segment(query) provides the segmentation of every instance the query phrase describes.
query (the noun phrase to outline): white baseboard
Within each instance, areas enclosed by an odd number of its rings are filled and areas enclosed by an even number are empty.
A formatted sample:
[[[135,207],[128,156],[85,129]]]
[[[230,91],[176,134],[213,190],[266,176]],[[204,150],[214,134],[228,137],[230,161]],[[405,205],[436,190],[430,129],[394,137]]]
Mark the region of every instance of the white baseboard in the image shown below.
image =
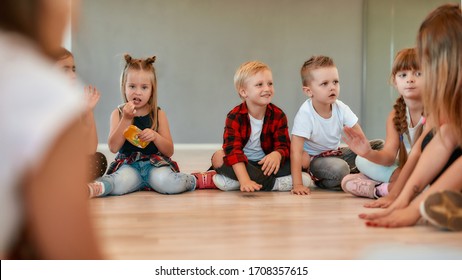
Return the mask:
[[[175,150],[217,150],[222,148],[222,144],[220,143],[205,143],[203,144],[174,144]]]
[[[175,149],[178,150],[217,150],[222,148],[222,144],[220,143],[209,143],[193,144],[189,144],[185,143],[183,144],[174,144]],[[107,151],[109,150],[107,144],[108,143],[99,143],[98,146],[97,150],[100,151]]]

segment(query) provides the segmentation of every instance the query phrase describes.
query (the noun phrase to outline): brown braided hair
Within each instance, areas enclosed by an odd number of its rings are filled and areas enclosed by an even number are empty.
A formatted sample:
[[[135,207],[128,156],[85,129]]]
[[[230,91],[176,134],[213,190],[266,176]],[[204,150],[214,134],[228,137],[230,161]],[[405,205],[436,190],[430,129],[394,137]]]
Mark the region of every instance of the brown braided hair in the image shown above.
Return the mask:
[[[395,114],[393,120],[394,125],[395,129],[398,133],[400,138],[399,145],[398,157],[399,161],[399,167],[402,167],[407,160],[408,157],[405,145],[403,139],[404,134],[409,134],[408,127],[408,123],[406,117],[406,105],[403,97],[401,95],[396,101],[393,107],[395,111]]]
[[[121,91],[122,97],[125,102],[128,102],[127,97],[126,99],[125,89],[128,72],[130,70],[141,70],[153,73],[151,79],[152,87],[152,91],[151,96],[148,102],[151,106],[150,111],[150,116],[152,124],[151,129],[157,131],[158,127],[158,116],[157,93],[157,83],[156,72],[153,64],[156,60],[156,56],[149,57],[145,59],[136,59],[132,58],[129,54],[124,54],[125,65],[121,75]]]

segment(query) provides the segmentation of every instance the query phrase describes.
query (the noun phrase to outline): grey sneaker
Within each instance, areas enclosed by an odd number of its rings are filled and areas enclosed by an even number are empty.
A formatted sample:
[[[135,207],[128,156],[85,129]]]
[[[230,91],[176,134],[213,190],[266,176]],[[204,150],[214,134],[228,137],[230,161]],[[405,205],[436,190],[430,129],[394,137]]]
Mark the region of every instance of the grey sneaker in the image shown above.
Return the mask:
[[[422,216],[430,223],[436,227],[448,230],[457,231],[462,231],[462,194],[457,192],[449,191],[443,191],[431,195],[421,203],[420,208],[420,212]]]
[[[292,178],[293,177],[290,175],[285,176],[276,178],[275,183],[273,187],[273,191],[288,191],[292,190],[293,186],[292,185]]]
[[[212,180],[216,187],[221,190],[226,191],[240,190],[240,186],[239,181],[231,179],[225,176],[220,174],[217,174],[212,177]]]

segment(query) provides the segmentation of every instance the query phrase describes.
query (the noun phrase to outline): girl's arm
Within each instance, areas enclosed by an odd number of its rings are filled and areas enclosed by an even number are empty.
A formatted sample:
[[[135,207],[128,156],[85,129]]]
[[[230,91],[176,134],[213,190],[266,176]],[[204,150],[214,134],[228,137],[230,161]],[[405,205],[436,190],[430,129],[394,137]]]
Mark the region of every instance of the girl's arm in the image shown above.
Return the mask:
[[[139,138],[144,141],[150,141],[154,142],[160,153],[168,157],[173,156],[174,151],[174,147],[173,142],[170,131],[167,116],[163,110],[158,110],[158,118],[159,124],[157,132],[151,129],[145,129],[139,134]]]
[[[85,113],[83,116],[84,131],[85,139],[89,139],[87,151],[88,154],[91,155],[95,153],[97,149],[98,141],[96,125],[94,117],[94,113],[93,111],[98,102],[100,98],[100,94],[96,87],[90,86],[85,86],[84,91],[85,99],[87,104],[87,108]]]
[[[457,142],[453,134],[449,130],[448,125],[443,125],[438,132],[422,152],[421,156],[416,166],[399,197],[398,200],[402,201],[402,205],[407,206],[411,200],[421,192],[441,171],[447,162],[457,146]]]
[[[408,167],[409,158],[406,163],[392,191],[397,187],[404,186],[396,199],[384,213],[365,214],[360,214],[360,217],[366,219],[375,219],[389,214],[395,209],[399,209],[408,206],[412,199],[413,199],[435,178],[445,165],[457,145],[455,138],[449,131],[448,126],[442,126],[439,132],[433,138],[423,151],[415,164],[415,168],[411,171]],[[413,158],[410,164],[414,164],[414,153],[419,150],[423,139],[431,128],[426,128],[424,132],[416,143],[417,147],[412,149],[410,157]],[[409,174],[408,178],[405,177]]]
[[[386,208],[392,205],[403,189],[407,181],[411,175],[413,171],[416,166],[421,154],[421,145],[423,140],[427,134],[431,131],[431,127],[427,127],[416,141],[414,147],[411,151],[405,164],[400,172],[398,177],[388,195],[370,203],[363,205],[367,208]]]
[[[36,245],[40,258],[49,259],[98,259],[102,258],[91,222],[88,195],[86,185],[89,178],[87,167],[87,155],[81,153],[87,143],[81,140],[82,131],[81,122],[79,119],[58,137],[39,168],[28,173],[23,183],[23,188],[22,192],[24,199],[26,227],[30,230],[32,241]]]
[[[98,142],[97,131],[93,111],[87,111],[84,116],[83,119],[84,126],[84,130],[83,134],[85,135],[85,139],[88,139],[89,141],[87,150],[87,154],[91,155],[96,153]]]
[[[302,170],[303,152],[304,138],[296,135],[292,135],[291,144],[290,150],[291,150],[290,158],[291,168],[291,172],[293,183],[293,188],[292,193],[302,195],[311,193],[309,188],[308,188],[303,185],[302,174]],[[308,166],[309,168],[309,161]]]
[[[126,140],[123,134],[124,132],[132,123],[133,118],[129,119],[124,117],[120,118],[118,109],[116,109],[111,113],[110,126],[110,132],[108,140],[108,144],[109,148],[112,153],[117,153],[123,145]],[[125,111],[125,106],[124,109]]]
[[[388,215],[379,217],[375,219],[366,222],[367,226],[384,227],[402,227],[415,225],[418,221],[421,215],[420,212],[420,204],[431,195],[437,192],[447,190],[459,192],[462,191],[462,186],[460,183],[462,180],[462,157],[459,157],[435,182],[429,189],[419,194],[411,203],[408,207],[401,209],[397,209]]]
[[[370,161],[381,165],[388,166],[392,165],[395,161],[396,157],[399,147],[399,136],[397,132],[394,127],[393,121],[394,115],[394,110],[389,115],[387,120],[386,127],[386,137],[384,146],[382,150],[372,150],[370,146],[369,141],[364,134],[362,130],[358,124],[357,124],[351,128],[347,127],[344,127],[345,137],[342,138],[344,142],[349,145],[350,149],[358,155]]]

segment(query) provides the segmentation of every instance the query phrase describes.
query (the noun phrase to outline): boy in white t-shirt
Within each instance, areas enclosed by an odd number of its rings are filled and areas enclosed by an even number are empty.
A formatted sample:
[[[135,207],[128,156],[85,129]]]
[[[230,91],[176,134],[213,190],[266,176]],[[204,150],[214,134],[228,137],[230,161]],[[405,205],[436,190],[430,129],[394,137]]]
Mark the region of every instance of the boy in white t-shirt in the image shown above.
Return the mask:
[[[361,131],[357,117],[346,104],[337,99],[340,91],[338,71],[332,59],[325,56],[313,56],[301,67],[301,74],[304,93],[309,97],[302,105],[296,115],[292,132],[291,147],[291,172],[293,180],[293,194],[310,194],[310,189],[304,186],[302,182],[302,170],[308,170],[315,180],[318,187],[333,190],[341,190],[340,184],[344,176],[348,175],[355,167],[355,154],[348,148],[339,148],[344,126],[352,127],[354,130]],[[379,140],[371,143],[373,149],[380,148],[384,143]]]

